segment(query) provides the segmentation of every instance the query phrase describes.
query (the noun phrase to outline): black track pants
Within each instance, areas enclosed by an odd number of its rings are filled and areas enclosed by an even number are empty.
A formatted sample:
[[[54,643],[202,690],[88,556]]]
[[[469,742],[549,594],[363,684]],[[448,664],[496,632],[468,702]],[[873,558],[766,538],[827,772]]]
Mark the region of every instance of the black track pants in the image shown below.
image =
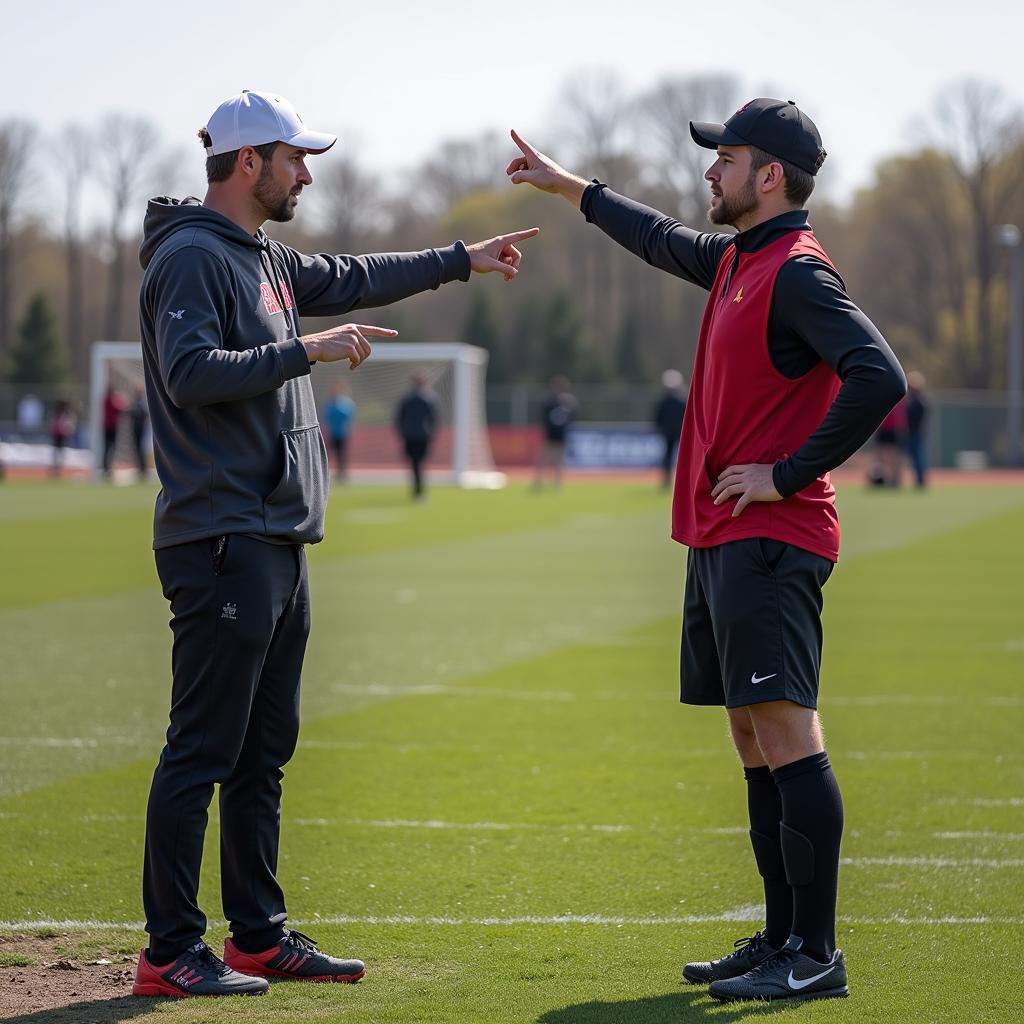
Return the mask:
[[[305,554],[301,546],[268,544],[239,534],[161,549],[156,552],[157,571],[171,608],[173,682],[169,730],[154,776],[148,805],[143,896],[151,954],[156,961],[171,959],[206,933],[206,918],[196,903],[204,836],[215,783],[220,783],[222,907],[233,934],[271,943],[281,934],[286,917],[283,894],[277,880],[282,768],[294,752],[298,732],[300,676],[310,622],[309,596]]]

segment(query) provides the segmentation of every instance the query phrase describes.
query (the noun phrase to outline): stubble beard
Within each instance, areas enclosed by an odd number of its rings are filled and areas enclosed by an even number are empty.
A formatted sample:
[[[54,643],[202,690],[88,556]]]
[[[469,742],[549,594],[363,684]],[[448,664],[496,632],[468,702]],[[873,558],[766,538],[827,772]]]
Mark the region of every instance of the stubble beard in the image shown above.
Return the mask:
[[[296,212],[296,206],[290,203],[292,192],[277,185],[273,178],[270,160],[265,160],[262,165],[260,175],[253,189],[253,198],[259,203],[263,210],[265,220],[282,223],[292,220]]]
[[[757,209],[758,201],[755,185],[756,172],[752,172],[744,186],[734,196],[721,195],[719,205],[710,207],[707,214],[709,222],[716,225],[728,225],[735,226],[737,220]]]

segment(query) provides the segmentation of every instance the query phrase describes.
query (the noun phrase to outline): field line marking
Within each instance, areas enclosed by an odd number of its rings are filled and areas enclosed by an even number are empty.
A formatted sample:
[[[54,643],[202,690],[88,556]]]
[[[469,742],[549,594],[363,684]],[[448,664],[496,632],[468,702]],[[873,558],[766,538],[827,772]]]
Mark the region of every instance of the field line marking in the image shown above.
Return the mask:
[[[947,867],[972,867],[996,870],[1001,869],[1011,869],[1024,867],[1024,858],[995,859],[991,858],[954,858],[915,856],[905,857],[895,856],[885,857],[842,857],[839,865],[860,867],[865,866]]]
[[[581,823],[497,822],[489,821],[455,822],[436,819],[370,819],[356,818],[296,817],[284,819],[284,825],[315,828],[357,828],[487,832],[529,831],[536,832],[622,834],[629,833],[727,836],[748,834],[747,826],[694,826],[683,824],[654,825],[615,823]],[[1010,868],[1024,866],[1024,859],[949,858],[918,856],[890,857],[846,857],[840,863],[853,866],[913,866]],[[965,831],[891,830],[880,833],[862,830],[851,830],[851,837],[861,839],[884,834],[887,838],[924,836],[945,840],[986,840],[994,842],[1024,842],[1024,833],[985,830]],[[145,823],[143,814],[91,813],[77,816],[73,819],[85,823]],[[0,820],[21,818],[22,813],[0,811]]]
[[[312,918],[297,918],[289,922],[295,926],[312,927],[319,925],[414,926],[492,927],[581,925],[586,926],[672,926],[719,923],[754,922],[763,920],[763,911],[757,908],[742,909],[723,913],[663,916],[624,916],[588,914],[530,915],[506,917],[469,917],[390,915],[371,916],[349,915],[328,915]],[[918,917],[894,914],[864,917],[840,915],[837,919],[839,923],[856,926],[885,925],[951,927],[974,924],[1019,926],[1024,924],[1024,916],[986,915],[963,916],[959,915]],[[58,929],[70,931],[97,930],[145,930],[143,921],[123,922],[92,920],[37,919],[16,921],[0,921],[0,932],[20,932],[38,929]],[[227,923],[222,920],[209,920],[210,927],[223,928]]]
[[[597,690],[589,692],[516,690],[443,684],[387,684],[379,683],[359,684],[335,683],[330,686],[331,693],[379,697],[434,696],[454,696],[542,702],[574,702],[579,700],[622,701],[622,693],[617,691]],[[822,696],[820,703],[836,706],[853,706],[860,707],[896,705],[939,706],[972,706],[1015,707],[1024,706],[1024,696],[978,696],[968,699],[960,695],[914,694],[878,694],[874,695],[854,695]],[[634,692],[630,694],[630,701],[676,702],[666,688],[665,692]]]

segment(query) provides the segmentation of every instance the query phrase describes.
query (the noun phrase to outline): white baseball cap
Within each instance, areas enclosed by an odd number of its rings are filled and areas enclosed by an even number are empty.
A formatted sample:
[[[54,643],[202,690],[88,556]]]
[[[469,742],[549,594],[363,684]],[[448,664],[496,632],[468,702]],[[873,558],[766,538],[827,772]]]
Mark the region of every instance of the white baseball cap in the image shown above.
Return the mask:
[[[244,90],[239,94],[221,103],[211,116],[205,128],[213,144],[206,147],[207,156],[214,156],[235,151],[245,146],[257,146],[275,142],[282,142],[318,155],[331,148],[338,139],[335,135],[310,130],[305,127],[300,116],[289,101],[279,95]]]

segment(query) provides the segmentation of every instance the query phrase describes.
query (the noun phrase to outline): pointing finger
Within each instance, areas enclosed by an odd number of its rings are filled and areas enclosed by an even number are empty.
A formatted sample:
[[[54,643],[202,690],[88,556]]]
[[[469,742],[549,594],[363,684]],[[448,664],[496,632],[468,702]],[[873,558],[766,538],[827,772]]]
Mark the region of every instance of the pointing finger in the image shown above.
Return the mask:
[[[399,332],[396,330],[369,325],[363,325],[354,325],[357,331],[367,335],[381,337],[397,337]]]
[[[530,144],[520,137],[516,131],[512,128],[511,135],[513,140],[523,153],[527,156],[537,157],[538,153]]]
[[[497,240],[501,242],[502,248],[509,244],[527,239],[539,234],[540,230],[538,226],[531,228],[522,230],[499,236]]]

